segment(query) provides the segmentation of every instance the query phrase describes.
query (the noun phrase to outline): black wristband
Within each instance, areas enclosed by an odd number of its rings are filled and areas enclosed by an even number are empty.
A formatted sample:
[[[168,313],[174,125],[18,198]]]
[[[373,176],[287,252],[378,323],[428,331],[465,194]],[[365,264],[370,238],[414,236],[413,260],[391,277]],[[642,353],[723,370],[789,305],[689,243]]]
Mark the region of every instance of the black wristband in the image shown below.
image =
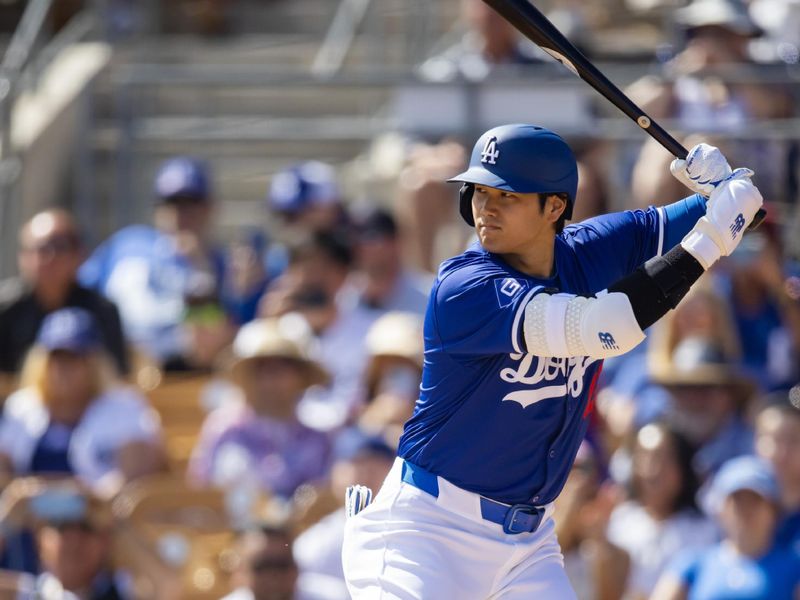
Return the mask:
[[[609,287],[609,292],[621,292],[627,295],[640,328],[644,330],[657,321],[671,309],[675,307],[704,272],[702,265],[681,246],[677,245],[664,255],[651,259],[638,268],[630,275],[618,281]]]

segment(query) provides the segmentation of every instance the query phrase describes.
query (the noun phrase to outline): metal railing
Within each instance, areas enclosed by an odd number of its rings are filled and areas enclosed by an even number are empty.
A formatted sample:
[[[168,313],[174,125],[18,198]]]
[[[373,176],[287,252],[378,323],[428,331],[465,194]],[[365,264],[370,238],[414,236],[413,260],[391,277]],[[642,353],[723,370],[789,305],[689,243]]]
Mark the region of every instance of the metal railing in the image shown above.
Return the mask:
[[[339,6],[329,29],[312,63],[311,70],[314,75],[328,78],[335,75],[340,71],[360,27],[373,0],[341,0]]]
[[[88,37],[97,27],[100,3],[92,5],[75,15],[59,32],[48,38],[48,17],[54,2],[50,0],[30,0],[7,48],[0,67],[0,234],[2,238],[0,249],[0,276],[6,277],[15,271],[15,248],[17,233],[23,219],[23,200],[19,184],[23,166],[22,157],[13,138],[12,116],[16,102],[22,92],[35,88],[44,70],[65,48]]]
[[[15,240],[21,209],[16,185],[21,171],[21,163],[13,148],[12,129],[12,113],[22,75],[32,56],[43,31],[53,0],[31,0],[28,4],[0,65],[0,229],[5,247],[0,256],[0,274],[6,275],[12,272],[14,263],[13,252],[8,251],[8,240]]]

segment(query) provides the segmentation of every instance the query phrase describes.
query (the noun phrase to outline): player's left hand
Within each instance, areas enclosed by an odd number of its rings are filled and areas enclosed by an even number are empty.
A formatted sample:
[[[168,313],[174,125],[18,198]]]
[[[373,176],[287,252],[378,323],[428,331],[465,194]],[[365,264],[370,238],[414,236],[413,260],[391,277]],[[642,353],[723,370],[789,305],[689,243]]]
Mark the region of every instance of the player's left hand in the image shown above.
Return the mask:
[[[727,160],[717,147],[702,143],[693,147],[689,152],[686,159],[674,159],[670,166],[670,170],[674,177],[691,190],[708,198],[719,184],[728,180],[749,177],[753,177],[753,171],[746,168],[740,168],[732,170]]]

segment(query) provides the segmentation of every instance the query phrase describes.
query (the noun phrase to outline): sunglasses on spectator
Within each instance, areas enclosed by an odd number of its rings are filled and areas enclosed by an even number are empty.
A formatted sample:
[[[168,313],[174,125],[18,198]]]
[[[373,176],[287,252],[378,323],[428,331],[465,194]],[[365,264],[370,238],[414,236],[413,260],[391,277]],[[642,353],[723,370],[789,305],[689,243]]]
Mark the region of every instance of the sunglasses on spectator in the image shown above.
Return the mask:
[[[23,246],[22,251],[30,253],[34,253],[51,257],[71,253],[75,251],[79,246],[78,240],[73,236],[55,236],[49,239],[36,244]]]

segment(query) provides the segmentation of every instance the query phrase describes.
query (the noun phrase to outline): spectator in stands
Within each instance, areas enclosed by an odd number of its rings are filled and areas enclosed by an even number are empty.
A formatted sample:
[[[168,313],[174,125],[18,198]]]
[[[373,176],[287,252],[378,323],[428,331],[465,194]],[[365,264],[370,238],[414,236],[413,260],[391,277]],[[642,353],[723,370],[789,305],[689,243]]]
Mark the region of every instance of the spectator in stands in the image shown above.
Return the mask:
[[[197,287],[187,291],[184,301],[184,308],[181,323],[186,348],[182,355],[173,356],[162,365],[166,371],[175,371],[210,372],[217,367],[221,356],[235,336],[236,327],[227,314],[210,280],[197,282]]]
[[[533,45],[522,38],[513,26],[493,9],[479,0],[461,0],[461,14],[468,30],[460,41],[443,52],[427,60],[420,67],[420,74],[426,79],[434,81],[448,81],[461,77],[472,80],[483,80],[496,65],[525,65],[539,62],[543,54]]]
[[[53,590],[64,589],[66,594],[56,597],[66,600],[122,600],[133,597],[126,593],[120,577],[114,573],[110,560],[112,547],[112,521],[110,509],[94,497],[74,491],[45,489],[42,493],[30,499],[28,504],[34,518],[41,523],[36,535],[42,572],[36,579],[37,597],[50,598]]]
[[[584,441],[580,447],[564,488],[557,501],[554,515],[556,530],[563,553],[566,572],[578,598],[612,599],[621,598],[630,566],[630,560],[625,551],[610,541],[606,533],[608,520],[618,495],[614,487],[603,481],[603,467],[600,463],[598,454],[588,442]]]
[[[43,322],[34,346],[29,353],[22,370],[21,388],[7,399],[4,417],[0,425],[0,463],[3,482],[16,475],[51,473],[71,473],[99,492],[113,494],[124,481],[160,470],[165,463],[157,416],[139,394],[118,384],[108,355],[102,347],[99,329],[90,313],[78,308],[66,308],[50,313]]]
[[[298,571],[292,555],[292,536],[287,528],[264,525],[253,527],[240,534],[237,543],[238,567],[234,575],[234,582],[236,589],[221,600],[295,600]]]
[[[372,208],[354,218],[355,241],[355,271],[351,279],[351,284],[360,304],[366,307],[383,311],[404,311],[424,314],[432,282],[429,278],[412,271],[404,265],[400,235],[396,221],[388,211],[377,208]]]
[[[22,226],[19,238],[18,265],[20,277],[0,282],[0,372],[6,374],[18,373],[27,352],[33,344],[42,322],[47,314],[65,307],[79,307],[91,313],[100,327],[103,345],[113,358],[115,366],[120,373],[127,373],[128,367],[127,351],[117,310],[113,304],[95,292],[79,285],[75,277],[83,257],[84,248],[75,223],[68,213],[59,209],[51,209],[39,213]]]
[[[363,400],[363,376],[366,363],[365,337],[367,331],[378,315],[377,311],[365,308],[343,293],[352,268],[352,251],[346,239],[341,235],[328,232],[295,241],[289,252],[289,265],[285,273],[275,280],[264,297],[259,310],[263,316],[278,316],[291,312],[301,313],[310,324],[315,334],[318,347],[318,359],[330,373],[332,379],[330,387],[310,389],[304,396],[298,408],[301,421],[316,429],[329,430],[339,427],[354,417]]]
[[[378,319],[369,330],[366,339],[369,360],[366,372],[366,406],[359,419],[359,424],[363,429],[382,436],[396,446],[405,423],[411,416],[418,396],[421,379],[424,348],[423,333],[423,320],[418,314],[403,312],[389,312]]]
[[[709,507],[717,517],[724,532],[724,540],[709,548],[680,554],[659,581],[651,598],[655,600],[746,598],[754,600],[795,600],[800,592],[800,555],[795,550],[775,545],[773,537],[779,516],[779,493],[777,481],[768,463],[752,456],[743,456],[727,462],[714,479],[709,498]]]
[[[800,2],[796,0],[749,0],[749,13],[756,23],[760,27],[769,35],[764,44],[759,47],[760,54],[767,60],[780,60],[789,64],[796,64],[798,60],[798,49],[800,49]]]
[[[731,310],[724,298],[712,286],[700,283],[692,288],[677,307],[666,315],[653,329],[644,350],[610,360],[604,368],[603,375],[608,378],[609,384],[602,392],[602,405],[605,418],[612,432],[622,439],[633,433],[642,426],[659,418],[669,405],[670,397],[663,387],[653,383],[648,365],[657,369],[669,364],[676,347],[687,338],[703,338],[714,345],[728,361],[738,365],[741,359],[741,346]]]
[[[299,535],[294,545],[294,557],[299,569],[298,589],[303,600],[347,600],[349,596],[345,584],[341,558],[344,531],[345,511],[343,504],[347,487],[356,484],[366,485],[376,493],[393,464],[396,453],[394,448],[387,445],[383,438],[370,436],[357,429],[347,429],[338,435],[334,448],[335,458],[331,472],[330,483],[331,493],[342,504],[339,508]]]
[[[781,544],[792,544],[800,540],[800,387],[795,386],[789,394],[781,393],[776,394],[777,400],[765,407],[760,413],[756,422],[756,447],[758,454],[771,463],[775,471],[780,490],[780,503],[783,510],[783,518],[777,531],[777,541]],[[794,397],[794,405],[790,399]]]
[[[461,168],[466,160],[466,150],[461,144],[451,141],[445,141],[438,144],[416,144],[409,150],[406,164],[401,171],[397,183],[397,192],[394,212],[401,230],[406,232],[404,254],[412,267],[429,272],[434,272],[441,260],[461,252],[474,232],[465,227],[457,212],[457,202],[453,202],[458,189],[452,184],[445,183],[451,174]]]
[[[653,335],[653,341],[649,350],[648,362],[655,365],[667,363],[671,358],[677,346],[683,341],[689,338],[702,338],[707,340],[719,349],[725,359],[733,363],[740,361],[742,352],[740,340],[738,336],[732,311],[724,297],[709,284],[694,287],[674,310],[667,314]]]
[[[269,258],[273,253],[263,232],[256,228],[246,228],[228,244],[226,277],[222,291],[222,301],[226,311],[235,325],[240,326],[254,319],[257,315],[259,302],[266,291],[269,281],[285,268],[283,257],[279,257],[279,265],[269,264]]]
[[[296,164],[274,175],[268,194],[268,205],[271,210],[282,218],[292,233],[311,233],[330,232],[340,229],[346,225],[346,214],[342,205],[342,195],[337,180],[336,173],[332,166],[318,161],[309,161]]]
[[[693,337],[686,339],[676,346],[669,365],[653,365],[653,378],[656,383],[664,386],[671,395],[671,402],[667,408],[665,418],[678,431],[697,449],[693,463],[696,471],[702,480],[715,472],[728,459],[753,452],[753,432],[745,417],[747,407],[756,389],[752,380],[728,361],[718,348],[706,339]]]
[[[666,424],[654,423],[647,425],[638,432],[633,451],[632,464],[631,498],[615,508],[611,514],[608,530],[609,540],[627,552],[631,562],[626,588],[626,598],[641,600],[648,598],[664,568],[678,551],[708,546],[716,542],[718,534],[715,525],[700,512],[694,500],[700,487],[692,466],[693,448],[683,436]]]
[[[791,95],[781,87],[758,80],[758,65],[754,63],[748,53],[748,42],[762,33],[749,17],[744,3],[738,0],[693,0],[689,5],[675,12],[675,20],[686,32],[686,46],[667,65],[666,79],[649,75],[632,85],[627,92],[648,114],[657,119],[677,119],[681,129],[688,131],[738,132],[749,123],[763,119],[776,119],[792,117],[794,110]],[[760,144],[749,139],[743,144],[723,144],[707,138],[701,141],[723,146],[726,156],[734,157],[734,163],[751,165],[757,174],[756,181],[766,198],[775,199],[785,194],[780,186],[786,179],[787,150],[778,143]],[[633,176],[633,195],[638,205],[645,206],[657,199],[666,203],[685,195],[685,190],[669,175],[668,164],[674,158],[651,139],[644,146]],[[687,139],[688,148],[697,142]]]
[[[160,169],[155,180],[156,207],[154,213],[155,227],[140,225],[129,226],[116,233],[97,248],[80,270],[80,279],[83,284],[96,289],[115,302],[119,308],[126,333],[132,342],[149,357],[161,364],[186,356],[188,341],[182,324],[187,297],[198,288],[218,290],[224,277],[224,255],[209,240],[213,209],[212,194],[207,166],[196,159],[179,157],[167,161]]]
[[[301,317],[293,315],[278,319],[258,319],[242,326],[233,343],[234,362],[231,368],[231,377],[241,388],[244,401],[234,398],[224,403],[207,417],[189,465],[189,477],[194,483],[231,488],[255,484],[262,490],[287,498],[303,483],[325,478],[329,467],[329,442],[326,436],[303,425],[297,420],[297,403],[309,387],[328,383],[328,373],[309,356],[310,331]]]
[[[764,233],[765,228],[749,234],[740,246],[721,267],[721,280],[733,310],[735,329],[742,341],[744,363],[759,379],[760,384],[767,389],[775,389],[790,385],[800,377],[800,354],[800,305],[797,301],[797,293],[787,285],[790,280],[787,266],[783,264],[782,253],[779,242]]]

